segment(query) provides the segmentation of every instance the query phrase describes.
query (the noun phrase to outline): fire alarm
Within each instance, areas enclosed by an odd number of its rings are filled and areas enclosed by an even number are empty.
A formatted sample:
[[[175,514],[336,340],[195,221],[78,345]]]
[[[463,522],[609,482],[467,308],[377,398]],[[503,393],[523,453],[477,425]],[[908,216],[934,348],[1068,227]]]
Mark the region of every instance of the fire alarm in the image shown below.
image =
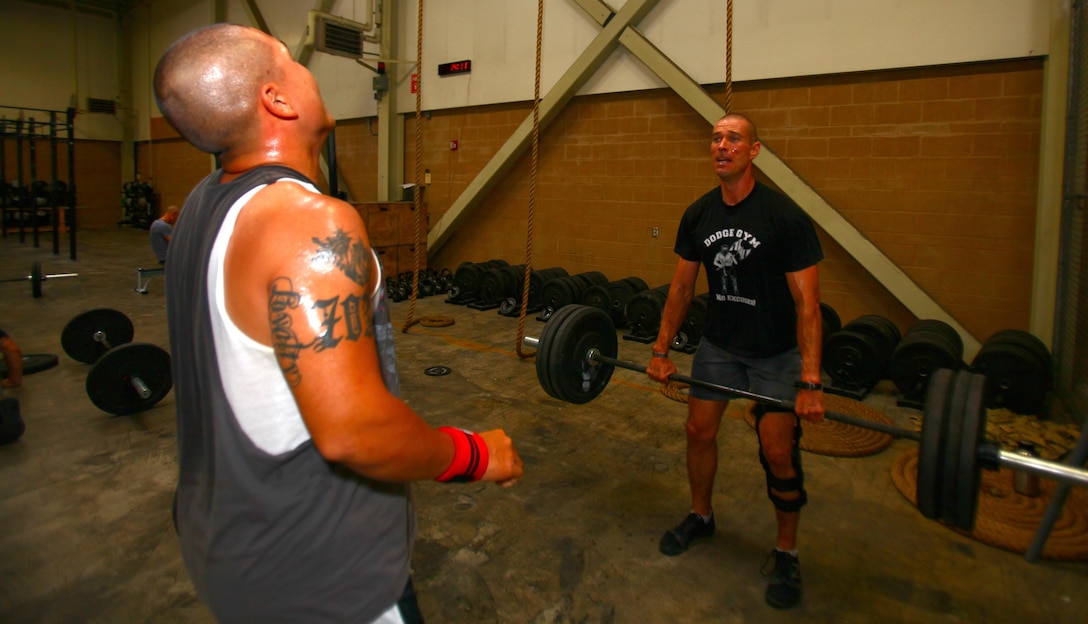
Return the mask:
[[[457,151],[459,146],[459,141],[457,140],[451,140],[449,144],[449,147],[451,151]]]

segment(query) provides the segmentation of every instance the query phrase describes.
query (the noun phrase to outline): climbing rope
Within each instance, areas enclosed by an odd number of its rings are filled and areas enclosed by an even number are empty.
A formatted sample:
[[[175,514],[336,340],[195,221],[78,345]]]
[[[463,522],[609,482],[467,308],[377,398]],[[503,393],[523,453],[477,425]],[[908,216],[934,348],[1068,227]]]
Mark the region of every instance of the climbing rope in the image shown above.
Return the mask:
[[[409,308],[405,323],[402,329],[402,333],[407,333],[410,327],[419,322],[413,320],[419,288],[419,276],[421,268],[421,257],[422,247],[421,243],[422,201],[421,173],[422,165],[422,105],[421,101],[422,87],[422,72],[423,10],[424,0],[419,0],[417,12],[416,81],[415,114],[415,139],[414,206],[415,213],[414,224],[414,266]]]
[[[728,0],[727,5],[727,35],[726,68],[725,101],[724,107],[726,113],[732,112],[732,41],[733,19],[733,0]]]
[[[522,350],[525,333],[525,321],[528,305],[532,268],[532,255],[533,227],[538,164],[540,119],[539,118],[542,46],[543,0],[538,0],[537,17],[535,70],[531,162],[527,224],[527,235],[525,269],[515,349],[519,357],[524,358],[532,357],[536,352],[526,353]]]

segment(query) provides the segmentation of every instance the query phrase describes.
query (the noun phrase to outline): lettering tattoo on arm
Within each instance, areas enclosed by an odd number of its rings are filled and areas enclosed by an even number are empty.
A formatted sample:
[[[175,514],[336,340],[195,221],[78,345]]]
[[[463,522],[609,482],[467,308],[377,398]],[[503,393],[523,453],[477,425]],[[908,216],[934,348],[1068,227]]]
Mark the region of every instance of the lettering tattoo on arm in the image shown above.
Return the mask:
[[[273,281],[270,289],[269,310],[273,351],[289,386],[296,388],[302,379],[297,366],[297,360],[300,352],[309,346],[300,342],[292,326],[292,319],[289,312],[299,307],[300,295],[295,291],[290,278],[280,277]]]
[[[289,386],[297,387],[302,379],[296,362],[301,351],[312,348],[317,353],[337,347],[344,338],[354,342],[363,336],[374,337],[373,314],[368,298],[353,294],[317,299],[312,306],[322,328],[310,343],[302,343],[293,328],[290,312],[299,308],[302,298],[290,278],[283,276],[274,279],[270,289],[269,316],[272,332],[272,345],[275,355]],[[341,229],[333,236],[325,239],[313,238],[318,247],[316,257],[331,262],[356,284],[369,288],[371,272],[369,249],[359,239],[353,239]]]

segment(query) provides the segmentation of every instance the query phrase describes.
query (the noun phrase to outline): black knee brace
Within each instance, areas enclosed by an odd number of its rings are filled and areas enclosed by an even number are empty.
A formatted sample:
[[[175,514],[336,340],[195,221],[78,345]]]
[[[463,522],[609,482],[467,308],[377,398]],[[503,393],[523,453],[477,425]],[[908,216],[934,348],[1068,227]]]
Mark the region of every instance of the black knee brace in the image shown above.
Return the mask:
[[[802,433],[800,418],[794,428],[794,443],[791,455],[792,464],[796,472],[796,476],[788,479],[780,479],[773,474],[763,452],[761,437],[759,445],[759,456],[760,462],[765,472],[767,485],[767,495],[776,509],[789,513],[797,513],[807,502],[807,493],[804,489],[804,475],[801,460],[801,450],[799,444]],[[763,415],[769,411],[762,405],[757,405],[753,410],[756,425],[757,437],[759,437],[759,425]],[[776,491],[781,493],[796,492],[800,493],[796,499],[784,499],[774,493]]]

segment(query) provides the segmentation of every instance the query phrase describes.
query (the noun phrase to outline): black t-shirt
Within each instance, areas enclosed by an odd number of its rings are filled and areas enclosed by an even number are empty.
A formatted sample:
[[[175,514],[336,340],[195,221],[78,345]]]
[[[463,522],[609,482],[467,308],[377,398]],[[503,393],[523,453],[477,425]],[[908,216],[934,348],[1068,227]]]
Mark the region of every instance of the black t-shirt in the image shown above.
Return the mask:
[[[727,206],[723,201],[720,187],[715,188],[691,204],[682,217],[674,249],[679,256],[690,261],[699,261],[705,266],[710,293],[703,336],[713,344],[732,353],[747,357],[768,357],[780,354],[797,346],[797,319],[795,306],[785,274],[808,268],[824,258],[812,221],[792,200],[757,182],[751,193],[735,206]]]

